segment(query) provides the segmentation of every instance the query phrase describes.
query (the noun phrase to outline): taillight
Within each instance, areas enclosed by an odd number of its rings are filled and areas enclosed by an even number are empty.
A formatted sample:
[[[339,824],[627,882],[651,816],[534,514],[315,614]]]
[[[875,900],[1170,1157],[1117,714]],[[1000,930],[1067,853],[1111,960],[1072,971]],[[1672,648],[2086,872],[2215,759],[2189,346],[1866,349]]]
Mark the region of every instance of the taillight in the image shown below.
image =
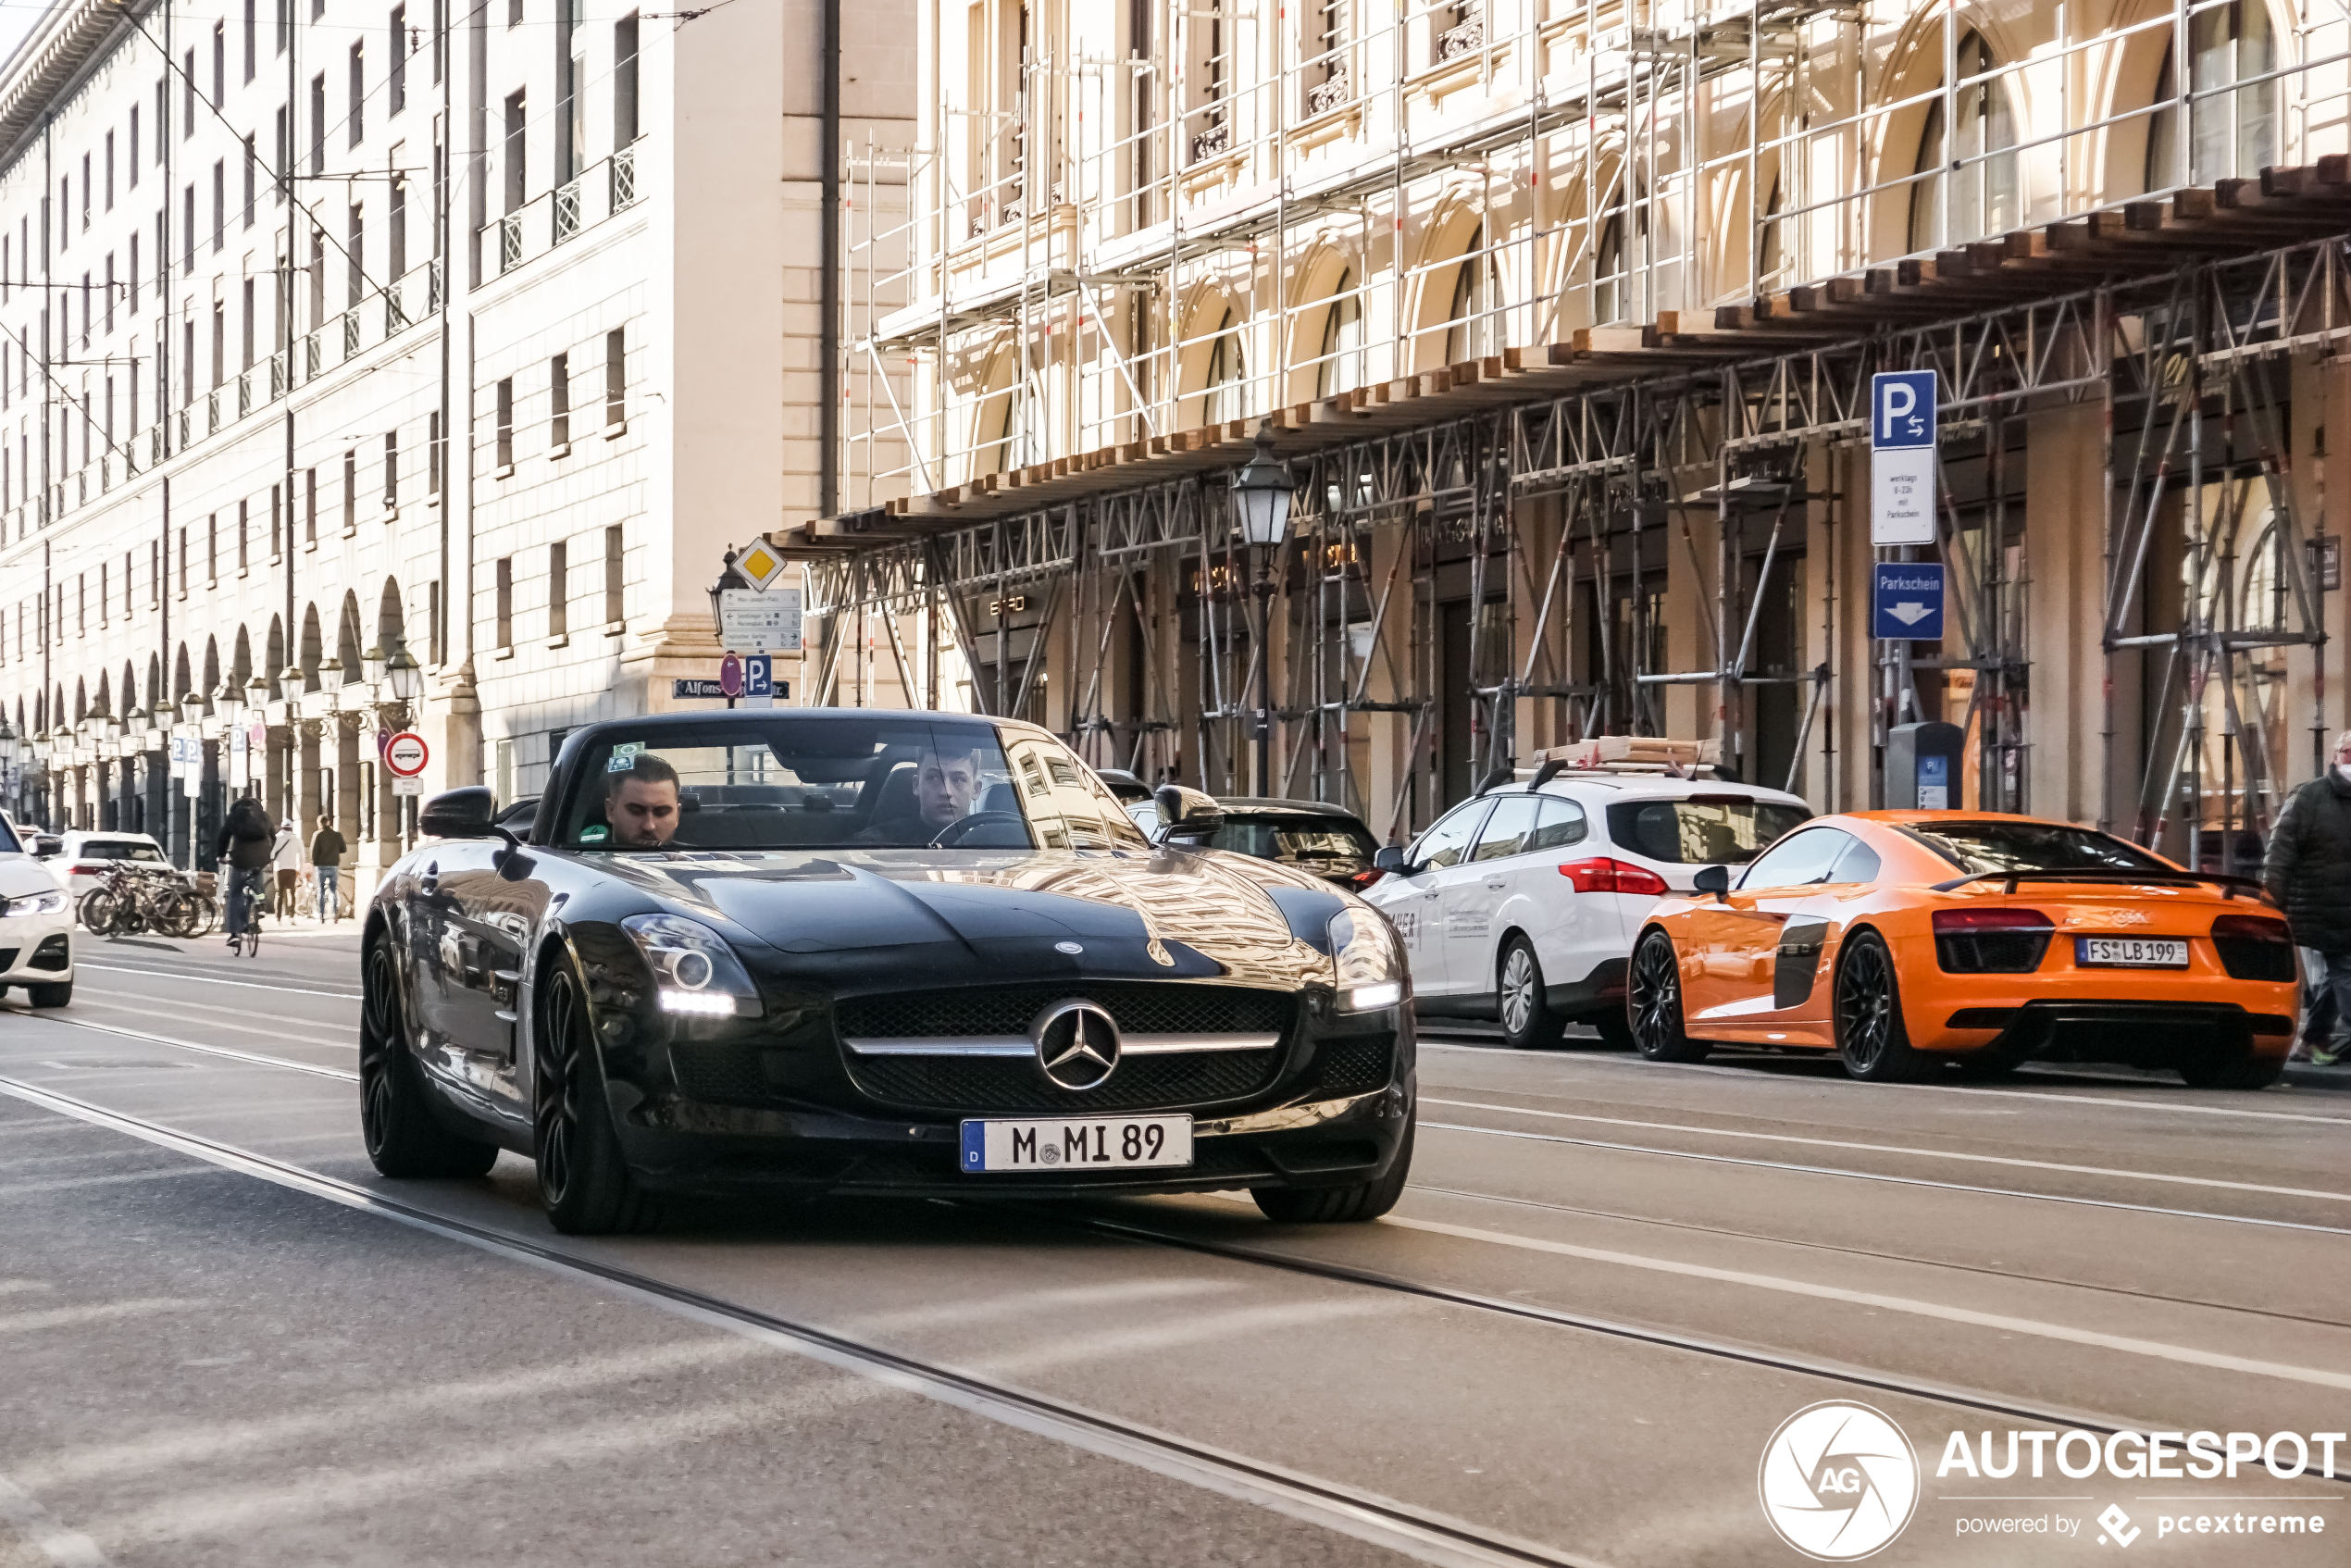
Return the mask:
[[[2298,978],[2293,940],[2287,923],[2270,917],[2239,915],[2223,915],[2215,918],[2211,929],[2215,949],[2225,971],[2233,978],[2288,983]]]
[[[1558,868],[1561,875],[1569,878],[1578,893],[1606,892],[1655,897],[1664,896],[1670,890],[1662,877],[1642,867],[1604,857],[1562,864]]]
[[[2027,973],[2038,970],[2049,942],[2054,925],[2043,911],[1999,906],[1996,908],[1936,910],[1932,915],[1938,967],[1947,973]]]

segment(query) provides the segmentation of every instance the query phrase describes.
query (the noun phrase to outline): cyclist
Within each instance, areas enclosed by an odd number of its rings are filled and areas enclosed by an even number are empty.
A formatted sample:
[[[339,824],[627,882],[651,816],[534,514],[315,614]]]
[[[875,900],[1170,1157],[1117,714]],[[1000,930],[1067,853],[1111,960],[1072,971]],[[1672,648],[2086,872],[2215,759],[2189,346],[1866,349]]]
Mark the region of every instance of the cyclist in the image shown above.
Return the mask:
[[[231,953],[245,953],[248,940],[251,952],[257,953],[262,900],[272,858],[273,832],[261,804],[251,797],[241,797],[231,807],[217,843],[217,854],[229,869],[227,944]]]

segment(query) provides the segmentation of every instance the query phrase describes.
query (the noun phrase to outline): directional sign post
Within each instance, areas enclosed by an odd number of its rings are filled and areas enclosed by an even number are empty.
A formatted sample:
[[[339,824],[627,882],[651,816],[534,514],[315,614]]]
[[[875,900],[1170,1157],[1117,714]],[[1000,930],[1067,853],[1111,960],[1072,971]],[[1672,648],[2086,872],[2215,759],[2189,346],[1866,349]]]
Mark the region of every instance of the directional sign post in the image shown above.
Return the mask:
[[[1936,541],[1934,478],[1937,388],[1936,373],[1930,371],[1884,372],[1872,377],[1871,402],[1872,479],[1872,544],[1878,546],[1931,544]]]
[[[1872,601],[1872,637],[1888,641],[1939,641],[1943,635],[1946,570],[1942,563],[1876,562]]]

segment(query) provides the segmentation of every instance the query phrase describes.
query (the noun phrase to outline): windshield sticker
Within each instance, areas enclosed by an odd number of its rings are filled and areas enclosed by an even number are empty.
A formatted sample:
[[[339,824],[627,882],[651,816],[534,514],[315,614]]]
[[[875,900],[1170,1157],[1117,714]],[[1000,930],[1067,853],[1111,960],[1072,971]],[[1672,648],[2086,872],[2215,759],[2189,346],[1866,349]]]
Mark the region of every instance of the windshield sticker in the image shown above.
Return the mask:
[[[615,747],[608,760],[607,771],[611,773],[628,772],[633,769],[637,756],[644,750],[644,741],[620,743]]]
[[[604,841],[608,835],[608,828],[603,825],[591,825],[582,828],[579,835],[580,841],[584,843],[599,843]]]

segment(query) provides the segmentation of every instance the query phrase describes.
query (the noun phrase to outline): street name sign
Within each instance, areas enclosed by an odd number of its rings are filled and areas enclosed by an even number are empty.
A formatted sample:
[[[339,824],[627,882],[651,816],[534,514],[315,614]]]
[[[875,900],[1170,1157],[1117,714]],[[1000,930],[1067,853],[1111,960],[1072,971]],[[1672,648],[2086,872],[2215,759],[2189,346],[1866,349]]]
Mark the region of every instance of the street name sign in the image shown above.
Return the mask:
[[[727,695],[718,680],[710,678],[673,678],[673,699],[721,699]]]
[[[1883,372],[1872,377],[1870,408],[1872,467],[1871,542],[1875,546],[1931,544],[1936,541],[1934,473],[1936,452],[1937,374],[1930,371]]]

